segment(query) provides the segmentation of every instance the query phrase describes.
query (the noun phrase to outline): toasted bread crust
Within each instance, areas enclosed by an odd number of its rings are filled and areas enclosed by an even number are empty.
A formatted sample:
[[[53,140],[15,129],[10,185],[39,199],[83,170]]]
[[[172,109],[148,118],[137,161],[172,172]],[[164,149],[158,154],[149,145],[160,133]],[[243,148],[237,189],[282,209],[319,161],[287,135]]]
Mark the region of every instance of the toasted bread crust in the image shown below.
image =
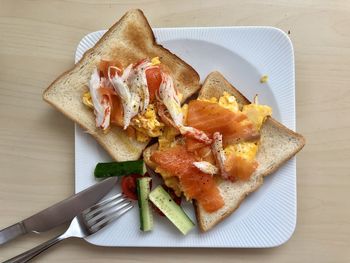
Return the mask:
[[[147,20],[141,10],[131,10],[125,14],[122,18],[111,27],[94,46],[85,53],[82,58],[74,67],[60,75],[43,93],[43,99],[76,123],[93,136],[106,151],[117,161],[131,160],[138,159],[148,142],[142,143],[138,142],[134,139],[128,138],[123,130],[117,127],[112,127],[108,134],[104,134],[101,130],[97,129],[94,124],[94,115],[92,111],[79,104],[77,94],[82,94],[86,89],[89,77],[98,60],[102,58],[107,54],[109,59],[116,59],[126,66],[145,57],[161,56],[161,61],[169,68],[170,72],[174,79],[174,83],[183,95],[183,100],[190,96],[200,88],[199,81],[199,75],[192,67],[173,54],[167,49],[157,44],[151,28]],[[66,87],[72,83],[72,87]]]
[[[302,135],[291,130],[276,120],[271,117],[270,117],[265,121],[265,125],[271,124],[270,125],[275,127],[278,129],[283,129],[285,133],[286,133],[290,136],[296,138],[299,142],[298,148],[297,146],[294,151],[285,156],[278,165],[274,166],[273,166],[268,170],[267,170],[261,175],[264,176],[264,177],[273,173],[279,169],[283,164],[297,154],[304,146],[306,142],[305,138]]]

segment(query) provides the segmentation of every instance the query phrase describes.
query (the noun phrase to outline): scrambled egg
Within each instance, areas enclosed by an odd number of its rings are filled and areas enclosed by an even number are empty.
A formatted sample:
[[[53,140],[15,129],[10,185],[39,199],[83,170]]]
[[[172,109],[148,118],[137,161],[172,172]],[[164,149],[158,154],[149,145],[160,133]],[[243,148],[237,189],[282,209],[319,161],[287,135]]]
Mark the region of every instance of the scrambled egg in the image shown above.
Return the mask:
[[[136,140],[140,142],[147,142],[150,138],[151,137],[146,134],[138,130],[136,130],[135,135]]]
[[[252,104],[244,105],[242,111],[242,112],[246,114],[249,120],[252,121],[256,128],[259,130],[267,117],[272,115],[272,111],[271,107],[265,105],[261,105],[254,103]]]
[[[239,106],[237,102],[235,97],[231,95],[226,92],[225,92],[222,94],[224,95],[219,98],[219,105],[227,109],[233,111],[231,112],[235,112],[239,111]]]
[[[174,190],[175,194],[180,197],[182,193],[182,191],[179,180],[177,177],[170,174],[166,171],[158,167],[157,167],[155,171],[157,173],[161,174],[162,177],[166,186]]]
[[[268,75],[263,75],[260,79],[260,83],[267,83],[269,79]]]
[[[223,96],[220,97],[219,100],[215,97],[213,97],[209,99],[202,99],[200,100],[205,101],[213,103],[217,103],[224,108],[228,109],[234,112],[240,111],[239,110],[239,105],[237,102],[235,97],[224,91]]]
[[[92,109],[94,109],[94,104],[93,106],[91,95],[89,91],[88,91],[84,93],[82,99],[83,104]]]
[[[161,64],[161,62],[159,58],[160,57],[154,57],[151,59],[151,63],[153,66]]]
[[[175,142],[175,137],[180,134],[178,130],[173,127],[165,126],[163,130],[163,132],[158,139],[159,147],[160,151],[162,149],[170,148]],[[186,122],[188,111],[188,104],[184,104],[181,109],[182,110],[183,118],[183,123],[186,124]]]
[[[258,148],[258,144],[255,142],[243,142],[232,145],[228,145],[224,150],[226,157],[231,156],[229,155],[234,154],[237,156],[247,160],[251,161],[255,159]]]
[[[143,142],[147,141],[150,137],[157,137],[161,136],[163,132],[164,124],[159,121],[158,121],[155,107],[153,104],[149,104],[148,108],[146,109],[145,113],[136,115],[133,119],[132,118],[131,124],[136,130],[136,139],[139,141]]]
[[[169,126],[165,126],[163,132],[158,139],[159,147],[160,150],[164,149],[169,148],[175,143],[175,138],[178,134],[179,136],[179,131],[174,128]]]

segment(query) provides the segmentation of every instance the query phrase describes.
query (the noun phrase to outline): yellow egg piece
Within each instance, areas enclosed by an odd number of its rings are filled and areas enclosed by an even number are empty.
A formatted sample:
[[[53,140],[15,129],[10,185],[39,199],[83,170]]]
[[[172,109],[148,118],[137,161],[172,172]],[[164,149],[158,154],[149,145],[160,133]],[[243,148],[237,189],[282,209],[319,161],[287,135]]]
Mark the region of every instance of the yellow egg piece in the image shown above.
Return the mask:
[[[180,197],[182,193],[182,189],[178,178],[174,176],[173,176],[171,177],[170,177],[164,180],[165,185],[170,188],[174,190],[175,194],[179,197]]]
[[[237,102],[235,97],[226,92],[225,92],[222,94],[224,95],[219,98],[219,105],[223,107],[232,111],[232,112],[236,112],[239,111],[239,106]]]
[[[248,105],[244,105],[242,111],[242,112],[246,114],[250,121],[251,120],[252,121],[258,130],[260,130],[261,127],[267,117],[272,115],[272,111],[271,107],[264,105],[254,104],[250,104]]]
[[[88,91],[84,93],[82,99],[83,104],[92,109],[94,109],[94,107],[92,101],[91,95],[89,91]]]
[[[264,75],[260,78],[260,82],[263,83],[267,83],[269,79],[269,76],[268,75]]]
[[[153,66],[161,64],[159,57],[154,57],[151,59],[151,63]]]
[[[173,189],[174,190],[176,195],[180,197],[182,193],[182,189],[179,181],[177,177],[176,177],[164,170],[159,167],[158,166],[155,170],[155,172],[160,174],[162,177],[166,186]]]
[[[171,147],[174,143],[175,145],[175,138],[178,134],[179,136],[179,131],[174,128],[169,126],[165,126],[163,130],[163,131],[162,135],[158,138],[159,147],[160,151],[161,149],[165,149]]]
[[[206,101],[212,103],[217,103],[224,108],[228,109],[234,112],[240,111],[239,110],[239,106],[237,102],[235,97],[226,92],[224,92],[222,96],[218,99],[215,97],[214,97],[207,99],[201,99],[199,100]]]
[[[255,159],[258,148],[258,147],[257,143],[251,142],[243,142],[227,146],[224,150],[226,157],[231,156],[229,155],[235,154],[235,156],[238,156],[247,160],[253,160]]]
[[[146,133],[136,130],[136,140],[140,142],[147,142],[150,138],[151,137],[146,134]]]
[[[155,106],[151,103],[143,114],[139,114],[133,118],[131,124],[136,130],[136,139],[141,142],[145,142],[146,141],[151,137],[157,137],[161,136],[163,132],[164,124],[157,119],[157,115],[156,113]]]

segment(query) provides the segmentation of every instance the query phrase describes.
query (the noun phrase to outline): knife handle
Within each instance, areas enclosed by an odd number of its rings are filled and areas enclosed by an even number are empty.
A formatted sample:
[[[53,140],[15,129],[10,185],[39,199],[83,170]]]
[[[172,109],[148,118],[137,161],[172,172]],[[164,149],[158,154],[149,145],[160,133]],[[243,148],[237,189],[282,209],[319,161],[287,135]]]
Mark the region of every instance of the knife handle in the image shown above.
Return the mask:
[[[19,255],[8,260],[3,262],[4,263],[24,263],[28,262],[32,259],[40,254],[52,246],[65,239],[68,238],[64,233],[49,240],[44,243],[33,248]]]
[[[27,232],[22,222],[19,222],[0,231],[0,245],[2,245],[15,238],[26,233]]]

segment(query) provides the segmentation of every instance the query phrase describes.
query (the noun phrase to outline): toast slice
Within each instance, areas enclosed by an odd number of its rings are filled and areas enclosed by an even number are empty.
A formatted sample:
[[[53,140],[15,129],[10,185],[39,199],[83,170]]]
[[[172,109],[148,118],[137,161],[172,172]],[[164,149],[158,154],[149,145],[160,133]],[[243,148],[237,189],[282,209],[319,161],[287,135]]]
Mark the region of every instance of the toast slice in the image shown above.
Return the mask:
[[[225,204],[221,209],[213,213],[206,212],[201,206],[194,202],[198,224],[202,231],[208,231],[235,211],[239,206],[246,196],[258,189],[263,184],[263,177],[272,173],[278,169],[285,162],[294,156],[297,152],[301,150],[305,143],[303,136],[292,131],[272,118],[268,118],[263,125],[261,131],[261,142],[257,156],[257,160],[259,164],[258,168],[254,173],[249,181],[245,182],[233,182],[222,180],[217,184],[223,197]],[[225,91],[235,96],[237,100],[241,105],[251,103],[218,72],[212,72],[207,77],[199,93],[199,98],[210,98],[214,97],[218,98],[222,96]],[[154,144],[145,149],[143,156],[146,163],[150,168],[155,169],[157,165],[150,160],[150,158],[153,152],[158,149],[158,145]]]
[[[269,116],[261,129],[261,141],[257,155],[257,160],[259,165],[249,181],[245,182],[231,182],[223,179],[218,186],[223,197],[225,203],[224,207],[213,213],[208,213],[199,205],[195,203],[196,215],[201,230],[208,231],[213,227],[235,211],[239,206],[246,196],[258,189],[263,184],[263,177],[275,172],[284,163],[295,155],[299,151],[303,148],[305,141],[303,136],[289,129]],[[238,102],[243,105],[251,103],[234,87],[218,72],[212,72],[207,77],[199,94],[199,98],[208,98],[215,97],[219,98],[225,91],[235,96]]]
[[[52,105],[83,128],[87,133],[91,134],[110,155],[117,161],[133,160],[138,159],[148,142],[142,143],[128,137],[122,129],[117,127],[112,127],[110,131],[106,133],[96,127],[94,113],[82,103],[82,94],[87,91],[88,82],[94,68],[102,58],[117,60],[125,67],[142,59],[148,57],[150,58],[158,56],[163,64],[165,64],[169,70],[169,74],[173,77],[174,84],[183,95],[183,101],[194,93],[200,88],[199,81],[199,75],[192,67],[165,48],[157,44],[151,28],[142,11],[138,10],[131,10],[125,14],[122,18],[107,31],[94,47],[87,51],[79,62],[70,70],[64,73],[55,80],[43,93],[43,99]]]

